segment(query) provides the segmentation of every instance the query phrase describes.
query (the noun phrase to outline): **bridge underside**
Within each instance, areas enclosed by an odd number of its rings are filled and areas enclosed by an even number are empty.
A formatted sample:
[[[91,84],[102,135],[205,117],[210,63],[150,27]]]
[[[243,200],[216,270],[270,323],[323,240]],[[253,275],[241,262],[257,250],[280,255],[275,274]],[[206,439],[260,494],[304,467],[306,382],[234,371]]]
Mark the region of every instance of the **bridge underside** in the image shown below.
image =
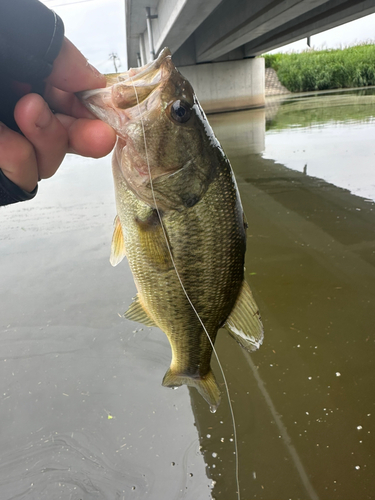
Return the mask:
[[[178,66],[183,66],[218,61],[236,60],[255,56],[286,44],[318,33],[375,12],[375,0],[260,0],[256,1],[240,0],[167,0],[126,0],[128,56],[129,65],[133,67],[150,61],[152,49],[156,55],[165,46],[169,47]],[[146,7],[149,7],[149,30],[147,26]],[[151,28],[152,37],[148,36]]]
[[[375,12],[375,0],[189,0],[126,0],[128,62],[131,67],[142,65],[153,59],[164,46],[170,47],[175,64],[192,84],[202,105],[206,112],[218,112],[264,106],[264,60],[255,56],[289,43],[318,33]]]

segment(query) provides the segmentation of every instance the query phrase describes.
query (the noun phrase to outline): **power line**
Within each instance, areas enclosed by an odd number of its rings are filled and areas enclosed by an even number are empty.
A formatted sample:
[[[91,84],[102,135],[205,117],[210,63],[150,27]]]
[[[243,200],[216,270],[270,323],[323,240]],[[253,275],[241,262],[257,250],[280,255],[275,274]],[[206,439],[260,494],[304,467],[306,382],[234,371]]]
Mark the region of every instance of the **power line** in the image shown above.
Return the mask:
[[[81,3],[84,3],[94,1],[96,0],[80,0],[76,1],[67,3],[63,3],[52,5],[50,5],[51,8],[63,6],[73,5]],[[47,2],[47,0],[44,2],[49,4],[49,2]],[[51,0],[49,1],[53,1],[55,0]]]

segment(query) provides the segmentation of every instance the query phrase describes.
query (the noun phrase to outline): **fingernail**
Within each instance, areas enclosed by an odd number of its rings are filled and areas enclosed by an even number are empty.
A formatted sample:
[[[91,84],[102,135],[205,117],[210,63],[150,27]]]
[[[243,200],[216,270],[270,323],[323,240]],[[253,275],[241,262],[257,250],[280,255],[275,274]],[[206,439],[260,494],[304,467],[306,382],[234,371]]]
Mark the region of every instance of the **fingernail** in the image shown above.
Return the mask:
[[[100,80],[100,84],[101,86],[105,86],[106,82],[106,79],[104,75],[96,68],[87,61],[87,65],[90,69],[97,80]]]
[[[50,109],[46,103],[45,104],[42,111],[39,116],[35,121],[35,125],[40,128],[46,128],[50,123],[52,119],[52,113]]]
[[[103,75],[96,69],[98,68],[96,68],[87,61],[87,65],[90,70],[96,75],[94,76],[100,77]]]

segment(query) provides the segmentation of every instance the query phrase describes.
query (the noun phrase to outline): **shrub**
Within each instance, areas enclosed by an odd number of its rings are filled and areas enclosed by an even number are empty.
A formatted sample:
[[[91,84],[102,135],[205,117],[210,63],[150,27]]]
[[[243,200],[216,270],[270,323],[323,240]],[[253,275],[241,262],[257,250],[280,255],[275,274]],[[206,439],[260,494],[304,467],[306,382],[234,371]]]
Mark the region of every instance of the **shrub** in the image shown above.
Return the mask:
[[[278,75],[280,81],[288,90],[295,92],[321,90],[340,88],[358,87],[375,85],[375,44],[364,44],[344,49],[326,50],[317,51],[313,50],[306,51],[299,54],[295,53],[283,54],[265,54],[266,66],[274,68]]]
[[[272,68],[276,70],[274,71],[277,71],[279,66],[279,62],[282,58],[283,54],[278,53],[276,54],[266,54],[263,56],[265,60],[265,67],[268,68]]]

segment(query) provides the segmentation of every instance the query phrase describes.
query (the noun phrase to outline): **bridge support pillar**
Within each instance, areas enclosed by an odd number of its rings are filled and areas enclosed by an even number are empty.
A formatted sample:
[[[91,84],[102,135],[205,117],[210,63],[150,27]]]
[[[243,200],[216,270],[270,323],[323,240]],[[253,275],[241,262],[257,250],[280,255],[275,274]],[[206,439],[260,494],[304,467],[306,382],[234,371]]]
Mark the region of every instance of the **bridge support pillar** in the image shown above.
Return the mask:
[[[205,112],[208,113],[213,113],[261,107],[265,105],[265,70],[263,58],[251,58],[239,60],[199,64],[195,65],[178,67],[179,71],[187,78],[192,85]]]

